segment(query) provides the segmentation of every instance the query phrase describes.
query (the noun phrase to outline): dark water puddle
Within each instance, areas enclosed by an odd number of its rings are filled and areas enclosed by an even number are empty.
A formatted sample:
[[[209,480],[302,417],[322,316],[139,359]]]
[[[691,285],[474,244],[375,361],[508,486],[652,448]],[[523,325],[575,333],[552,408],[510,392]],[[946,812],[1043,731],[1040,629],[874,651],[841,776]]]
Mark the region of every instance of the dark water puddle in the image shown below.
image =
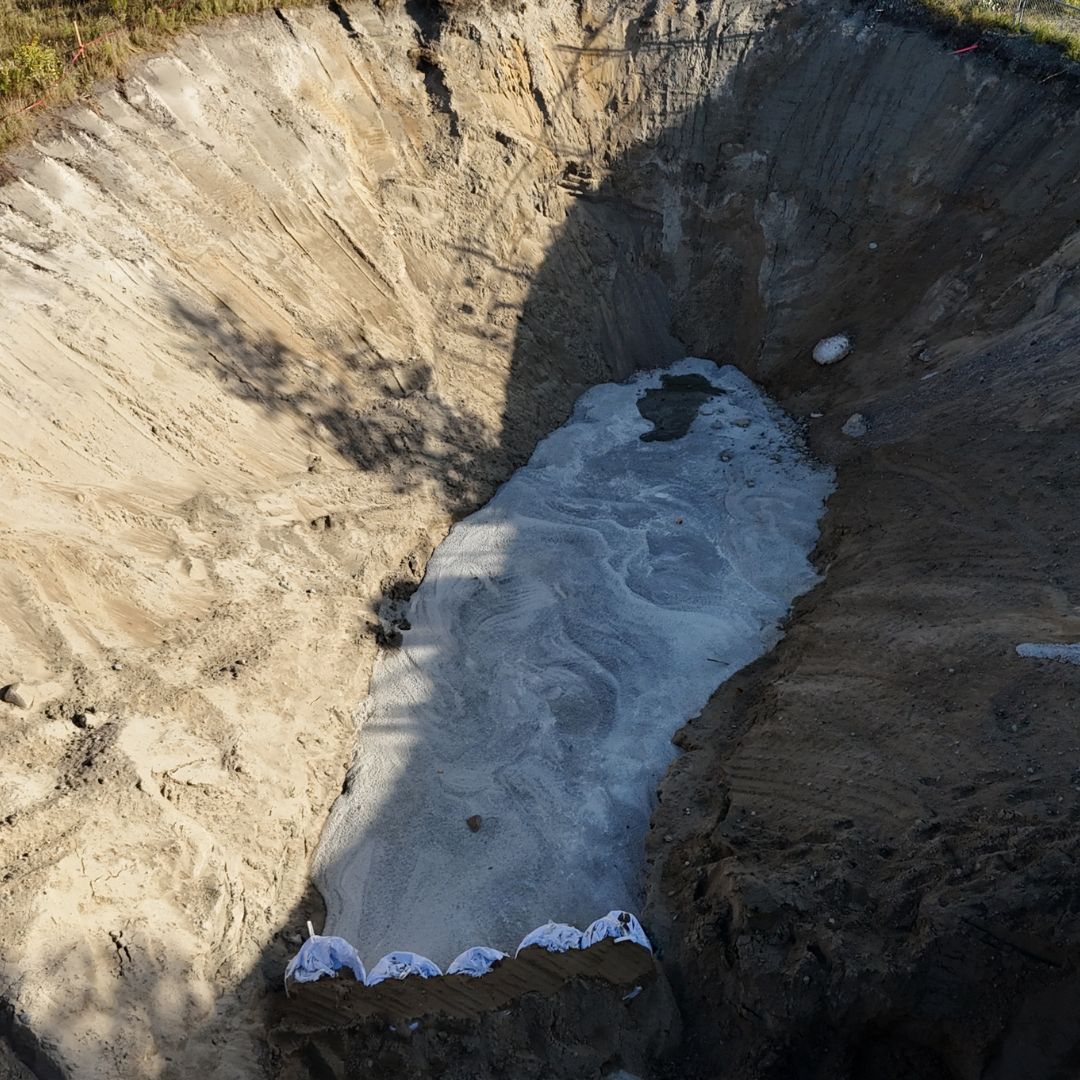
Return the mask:
[[[637,407],[641,416],[653,424],[653,430],[641,435],[641,441],[670,441],[686,436],[702,405],[714,397],[724,395],[726,391],[713,385],[701,374],[665,375],[661,378],[661,387],[648,389],[637,401]]]

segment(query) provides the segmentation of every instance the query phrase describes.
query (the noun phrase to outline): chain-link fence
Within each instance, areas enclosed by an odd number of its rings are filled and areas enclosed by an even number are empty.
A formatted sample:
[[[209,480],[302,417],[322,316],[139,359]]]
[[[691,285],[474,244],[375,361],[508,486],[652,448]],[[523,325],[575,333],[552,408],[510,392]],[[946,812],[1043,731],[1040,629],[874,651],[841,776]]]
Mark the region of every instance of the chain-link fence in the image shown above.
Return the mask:
[[[1037,38],[1044,36],[1066,35],[1080,40],[1080,5],[1063,0],[1018,0],[1015,17],[1017,27],[1031,33]]]
[[[1026,19],[1048,18],[1061,21],[1062,25],[1074,28],[1080,25],[1080,4],[1073,3],[1068,0],[1021,0],[1017,6],[1016,15],[1018,25],[1024,25]]]
[[[1025,33],[1038,42],[1056,44],[1069,59],[1080,61],[1080,0],[924,0],[930,7],[962,24],[973,28],[994,29]]]

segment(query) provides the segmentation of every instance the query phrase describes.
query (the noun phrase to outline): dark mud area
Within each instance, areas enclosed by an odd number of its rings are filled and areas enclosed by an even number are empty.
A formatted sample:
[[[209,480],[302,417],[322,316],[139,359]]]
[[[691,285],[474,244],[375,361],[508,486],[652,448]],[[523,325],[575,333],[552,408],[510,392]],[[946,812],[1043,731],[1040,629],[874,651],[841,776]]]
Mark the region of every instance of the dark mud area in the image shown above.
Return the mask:
[[[712,386],[704,376],[694,375],[662,376],[661,388],[645,391],[638,403],[638,410],[642,416],[653,424],[653,429],[640,436],[642,441],[669,441],[680,438],[688,432],[702,405],[724,391]]]

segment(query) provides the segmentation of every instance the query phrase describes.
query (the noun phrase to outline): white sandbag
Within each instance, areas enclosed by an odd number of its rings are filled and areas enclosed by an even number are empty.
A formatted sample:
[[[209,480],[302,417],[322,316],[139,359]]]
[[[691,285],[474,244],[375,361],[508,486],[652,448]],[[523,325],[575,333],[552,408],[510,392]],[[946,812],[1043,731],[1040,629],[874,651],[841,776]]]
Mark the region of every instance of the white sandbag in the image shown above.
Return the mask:
[[[436,977],[442,974],[438,966],[428,959],[418,954],[406,951],[394,951],[381,958],[369,974],[366,981],[369,987],[389,979],[402,979],[414,975],[424,978]]]
[[[446,971],[446,975],[461,974],[477,977],[484,975],[497,963],[507,958],[507,954],[495,949],[487,947],[474,947],[466,950],[453,960]]]
[[[520,943],[515,955],[520,955],[524,949],[535,946],[543,948],[550,952],[563,952],[581,947],[582,934],[577,928],[561,923],[548,922],[530,932]]]
[[[613,910],[603,917],[593,922],[582,935],[581,948],[586,948],[606,938],[611,938],[618,942],[631,940],[652,952],[651,944],[637,918],[626,911]]]
[[[298,982],[313,982],[325,976],[334,977],[343,969],[349,969],[357,981],[365,983],[365,970],[356,950],[344,938],[333,936],[312,935],[304,942],[295,956],[290,960],[285,973],[286,985],[291,980]]]

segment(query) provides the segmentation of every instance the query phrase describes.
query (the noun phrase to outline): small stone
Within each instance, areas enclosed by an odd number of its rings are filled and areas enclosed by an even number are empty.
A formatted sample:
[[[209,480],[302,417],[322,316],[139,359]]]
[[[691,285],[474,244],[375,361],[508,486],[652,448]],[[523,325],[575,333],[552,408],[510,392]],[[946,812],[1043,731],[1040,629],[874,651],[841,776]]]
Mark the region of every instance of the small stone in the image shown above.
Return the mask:
[[[744,429],[751,427],[751,419],[743,417],[736,419],[732,422],[734,426]]]
[[[0,690],[0,700],[19,708],[28,709],[32,706],[34,700],[32,692],[21,683],[13,683]]]
[[[852,414],[844,424],[841,429],[842,433],[853,438],[857,438],[865,436],[868,430],[868,426],[865,418],[861,413]]]
[[[466,824],[470,831],[474,833],[479,832],[482,826],[482,817],[479,815],[472,815],[466,819]]]
[[[871,241],[868,245],[868,249],[871,251],[877,251],[879,246],[876,242]]]
[[[664,837],[664,842],[669,843],[673,842],[674,837],[670,834],[666,834]]]
[[[814,411],[809,414],[811,419],[818,419],[822,418],[824,414],[818,411]]]
[[[734,454],[730,451],[723,451],[720,455],[720,460],[724,462],[729,462],[733,460]]]
[[[123,670],[123,664],[119,661],[114,661],[111,666],[112,670],[117,671]]]
[[[78,728],[86,730],[90,725],[90,718],[84,713],[75,713],[72,718],[72,723]]]
[[[843,334],[839,334],[823,339],[816,344],[812,353],[813,360],[820,365],[829,365],[837,362],[849,355],[852,349],[850,338]]]

